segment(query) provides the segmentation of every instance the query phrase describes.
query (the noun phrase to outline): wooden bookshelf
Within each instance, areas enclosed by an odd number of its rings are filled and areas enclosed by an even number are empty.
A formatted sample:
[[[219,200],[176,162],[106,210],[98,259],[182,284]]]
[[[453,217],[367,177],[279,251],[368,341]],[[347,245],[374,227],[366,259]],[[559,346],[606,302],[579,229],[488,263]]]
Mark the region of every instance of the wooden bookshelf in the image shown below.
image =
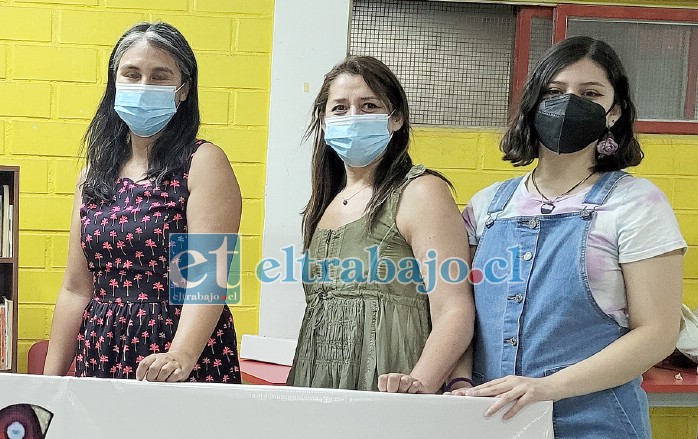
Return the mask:
[[[0,194],[2,194],[2,185],[9,185],[9,203],[12,207],[12,225],[11,254],[0,257],[0,302],[4,302],[3,297],[12,300],[12,317],[11,322],[6,323],[12,327],[12,337],[10,341],[12,345],[11,365],[10,369],[0,370],[0,372],[17,372],[18,300],[18,260],[19,224],[19,172],[20,168],[17,166],[8,166],[0,165]],[[1,231],[2,222],[0,222],[0,229]]]

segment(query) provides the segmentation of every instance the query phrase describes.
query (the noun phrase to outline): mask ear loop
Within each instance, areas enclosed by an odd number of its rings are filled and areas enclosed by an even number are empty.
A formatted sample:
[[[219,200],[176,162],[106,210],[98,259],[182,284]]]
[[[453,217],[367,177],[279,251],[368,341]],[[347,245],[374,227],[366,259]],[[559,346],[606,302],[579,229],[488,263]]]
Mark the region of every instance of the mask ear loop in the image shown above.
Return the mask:
[[[182,89],[187,82],[185,80],[180,86],[176,88],[174,92],[174,93],[176,97],[177,92]],[[179,106],[180,106],[183,101],[184,100],[179,100],[177,104],[176,105],[176,111],[177,111]]]
[[[388,114],[387,119],[387,120],[388,126],[390,122],[390,118],[395,114],[396,110],[393,110],[392,112]],[[388,131],[390,132],[390,136],[389,143],[391,139],[392,141],[392,137],[394,133],[395,132],[390,130],[389,126],[388,127]]]

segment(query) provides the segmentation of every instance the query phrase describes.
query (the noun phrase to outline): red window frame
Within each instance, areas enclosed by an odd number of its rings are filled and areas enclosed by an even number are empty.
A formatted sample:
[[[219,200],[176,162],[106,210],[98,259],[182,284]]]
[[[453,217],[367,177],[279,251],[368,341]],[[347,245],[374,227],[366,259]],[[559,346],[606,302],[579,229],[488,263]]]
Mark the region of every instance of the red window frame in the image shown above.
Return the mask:
[[[510,113],[517,107],[528,75],[531,33],[531,22],[534,17],[554,18],[554,7],[530,7],[526,6],[519,9],[517,15],[515,37],[513,68],[513,75],[511,88]]]
[[[566,38],[568,18],[577,18],[622,19],[649,21],[689,22],[698,24],[698,9],[676,9],[621,6],[597,6],[564,4],[555,6],[553,20],[553,44]],[[696,79],[698,71],[698,29],[692,29],[689,44],[688,77],[684,113],[689,117],[694,117],[696,106]],[[637,120],[636,125],[636,131],[643,133],[668,134],[698,134],[698,122],[676,121]]]

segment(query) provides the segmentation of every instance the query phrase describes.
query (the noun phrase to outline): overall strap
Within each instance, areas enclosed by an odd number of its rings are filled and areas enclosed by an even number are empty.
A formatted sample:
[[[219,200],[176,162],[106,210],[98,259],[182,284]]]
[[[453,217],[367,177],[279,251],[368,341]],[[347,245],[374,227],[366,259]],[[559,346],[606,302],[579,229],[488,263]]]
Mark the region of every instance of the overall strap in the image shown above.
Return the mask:
[[[603,174],[592,187],[583,202],[584,204],[603,205],[619,181],[623,178],[629,176],[628,172],[620,171],[611,171]]]
[[[501,184],[497,191],[488,208],[487,214],[490,215],[500,212],[506,207],[516,190],[523,176],[520,176],[506,181]]]

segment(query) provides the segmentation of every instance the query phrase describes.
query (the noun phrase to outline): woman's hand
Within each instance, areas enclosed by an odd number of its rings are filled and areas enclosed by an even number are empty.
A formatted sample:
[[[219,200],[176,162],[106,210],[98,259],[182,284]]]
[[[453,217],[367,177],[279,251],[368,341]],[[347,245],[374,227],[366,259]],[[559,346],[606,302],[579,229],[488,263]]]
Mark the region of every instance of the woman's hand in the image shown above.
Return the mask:
[[[407,374],[395,373],[381,374],[378,379],[378,388],[380,392],[397,393],[434,393],[428,391],[423,383],[419,380]]]
[[[510,419],[522,410],[525,406],[534,402],[548,400],[555,401],[561,398],[556,390],[555,385],[549,377],[543,378],[533,378],[510,375],[505,377],[493,380],[473,388],[461,388],[454,390],[449,394],[461,396],[490,397],[496,397],[497,401],[492,404],[484,414],[486,418],[492,416],[504,407],[512,403],[514,403],[503,416],[503,420]]]
[[[197,360],[181,352],[171,350],[165,353],[152,354],[146,357],[140,362],[136,372],[136,379],[140,380],[166,382],[174,382],[185,381],[189,376]]]

